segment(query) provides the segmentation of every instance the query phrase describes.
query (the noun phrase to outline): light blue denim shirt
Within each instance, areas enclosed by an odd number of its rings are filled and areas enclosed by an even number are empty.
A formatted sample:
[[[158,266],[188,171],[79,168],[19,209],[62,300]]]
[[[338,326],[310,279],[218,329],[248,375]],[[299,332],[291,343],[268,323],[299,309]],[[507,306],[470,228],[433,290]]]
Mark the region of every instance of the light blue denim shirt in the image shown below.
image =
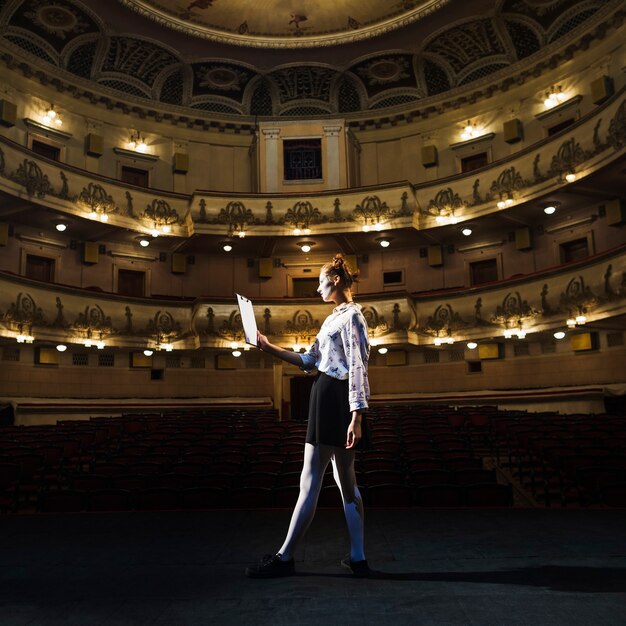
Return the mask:
[[[349,402],[351,411],[367,408],[370,393],[368,378],[368,362],[370,351],[367,323],[361,311],[361,306],[353,302],[347,302],[337,306],[324,322],[313,344],[306,353],[300,355],[304,370],[316,369],[336,379],[349,380]]]

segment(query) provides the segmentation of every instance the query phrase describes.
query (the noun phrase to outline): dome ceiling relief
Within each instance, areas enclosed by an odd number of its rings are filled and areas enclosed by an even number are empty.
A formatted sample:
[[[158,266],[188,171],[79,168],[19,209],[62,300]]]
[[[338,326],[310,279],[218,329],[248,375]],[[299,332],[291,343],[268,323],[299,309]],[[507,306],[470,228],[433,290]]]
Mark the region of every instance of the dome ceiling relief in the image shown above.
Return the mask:
[[[266,52],[244,48],[246,62],[221,54],[210,55],[215,43],[201,41],[207,56],[187,55],[177,46],[190,38],[168,30],[177,40],[166,46],[156,33],[163,34],[163,27],[114,3],[116,9],[125,14],[121,23],[111,23],[105,10],[99,10],[96,0],[0,0],[0,45],[39,59],[47,69],[52,66],[93,82],[102,88],[140,99],[233,116],[303,116],[332,115],[405,106],[508,69],[592,20],[599,11],[607,20],[621,3],[617,0],[499,0],[489,14],[471,12],[471,0],[466,0],[470,10],[463,19],[443,20],[445,25],[431,32],[424,24],[422,31],[426,36],[416,37],[410,47],[387,48],[370,43],[371,52],[363,54],[363,44],[357,44],[358,55],[349,46],[337,47],[336,63],[298,62],[296,50],[276,58],[282,63],[260,67],[259,57]],[[229,6],[233,16],[238,0],[181,0],[169,4],[189,13],[205,13],[211,9]],[[373,20],[375,6],[381,21],[396,11],[407,13],[424,3],[406,2],[363,2]],[[453,2],[439,9],[442,17],[454,16]],[[296,11],[297,0],[284,0],[275,4]],[[347,1],[334,3],[343,8],[354,6]],[[338,16],[340,9],[326,12]],[[320,1],[305,6],[323,6]],[[305,28],[306,19],[297,28]],[[422,23],[412,26],[418,30]]]
[[[445,6],[451,0],[332,0],[275,0],[257,3],[243,0],[118,0],[124,5],[168,27],[199,37],[242,46],[265,47],[306,47],[341,44],[379,35],[407,25]]]

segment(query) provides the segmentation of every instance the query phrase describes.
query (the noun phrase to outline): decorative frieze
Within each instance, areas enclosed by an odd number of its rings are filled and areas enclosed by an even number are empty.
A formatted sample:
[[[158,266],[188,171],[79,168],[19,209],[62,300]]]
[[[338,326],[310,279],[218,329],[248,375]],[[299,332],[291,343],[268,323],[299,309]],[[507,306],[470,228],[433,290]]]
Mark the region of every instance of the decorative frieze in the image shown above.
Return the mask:
[[[403,298],[360,295],[359,300],[369,327],[371,340],[377,343],[410,344],[432,344],[433,339],[466,339],[493,338],[495,328],[498,332],[522,327],[525,333],[564,328],[567,318],[585,315],[588,322],[626,313],[626,252],[619,251],[601,255],[575,269],[567,268],[480,289],[460,289],[441,296],[424,297],[406,294]],[[11,338],[26,330],[36,339],[81,343],[86,339],[106,337],[108,345],[133,347],[166,343],[173,344],[174,349],[229,348],[231,341],[243,342],[243,330],[239,312],[233,303],[197,301],[166,304],[150,299],[127,299],[54,285],[32,284],[26,292],[21,284],[24,278],[0,273],[0,335]],[[287,300],[267,305],[260,298],[255,307],[258,326],[273,342],[286,347],[309,345],[319,330],[321,321],[328,313],[328,306],[315,302],[309,303]]]

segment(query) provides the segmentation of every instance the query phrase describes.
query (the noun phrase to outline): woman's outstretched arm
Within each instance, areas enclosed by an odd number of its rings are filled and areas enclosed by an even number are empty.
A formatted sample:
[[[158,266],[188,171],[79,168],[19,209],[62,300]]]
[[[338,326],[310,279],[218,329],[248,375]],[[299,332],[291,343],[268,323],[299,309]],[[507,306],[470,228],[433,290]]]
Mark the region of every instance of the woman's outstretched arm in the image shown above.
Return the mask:
[[[257,346],[263,351],[298,367],[302,367],[303,363],[300,354],[285,349],[270,343],[266,336],[257,331]]]

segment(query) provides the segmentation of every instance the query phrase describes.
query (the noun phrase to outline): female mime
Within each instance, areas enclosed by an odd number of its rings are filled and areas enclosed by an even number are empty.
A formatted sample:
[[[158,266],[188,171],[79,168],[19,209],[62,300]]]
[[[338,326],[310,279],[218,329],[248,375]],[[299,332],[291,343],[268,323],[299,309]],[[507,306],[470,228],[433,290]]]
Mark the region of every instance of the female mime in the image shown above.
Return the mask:
[[[321,268],[317,291],[325,302],[333,302],[336,306],[324,322],[311,348],[305,354],[298,354],[271,344],[265,336],[258,332],[258,346],[262,350],[306,370],[317,368],[318,372],[311,391],[307,432],[299,495],[285,540],[276,554],[265,556],[258,564],[245,569],[249,577],[267,578],[292,575],[295,571],[293,554],[296,546],[305,534],[313,518],[327,463],[332,462],[334,478],[340,490],[350,538],[350,556],[342,561],[342,565],[359,577],[368,577],[370,572],[364,551],[364,515],[362,499],[356,483],[354,464],[356,447],[362,439],[365,428],[361,413],[368,407],[369,387],[367,371],[370,348],[366,321],[359,305],[352,300],[351,285],[355,279],[341,255],[337,255],[332,261]]]

